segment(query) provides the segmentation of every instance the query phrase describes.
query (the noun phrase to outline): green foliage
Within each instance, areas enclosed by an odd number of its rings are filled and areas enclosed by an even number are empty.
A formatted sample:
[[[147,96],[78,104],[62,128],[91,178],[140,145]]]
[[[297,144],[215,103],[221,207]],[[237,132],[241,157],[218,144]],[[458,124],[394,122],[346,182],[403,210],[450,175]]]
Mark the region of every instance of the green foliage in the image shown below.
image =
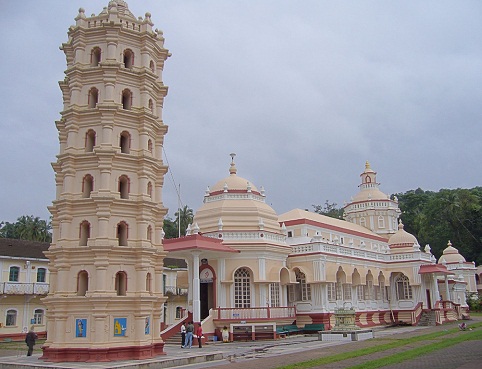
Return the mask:
[[[178,210],[175,214],[176,219],[172,220],[169,216],[165,217],[164,222],[163,228],[165,233],[165,239],[173,238],[177,238],[179,235],[179,219],[180,221],[180,232],[181,236],[184,236],[187,228],[189,224],[192,224],[193,220],[193,210],[186,205],[182,208]]]
[[[17,218],[17,223],[1,222],[0,225],[0,238],[9,238],[33,241],[47,242],[51,242],[51,225],[50,221],[41,220],[39,217],[29,216],[23,216]]]
[[[330,204],[328,200],[326,200],[324,206],[318,205],[312,205],[313,209],[314,207],[314,212],[323,215],[338,219],[342,219],[343,217],[343,208],[337,208],[337,204],[335,203],[331,203]]]
[[[416,236],[421,245],[430,244],[433,254],[439,259],[449,240],[468,261],[474,261],[478,264],[482,263],[482,186],[471,189],[443,189],[437,192],[424,191],[420,189],[395,195],[399,198],[399,206],[402,212],[401,218],[404,224],[404,229]]]
[[[482,295],[480,295],[476,293],[472,293],[468,294],[467,299],[466,301],[468,305],[471,312],[482,312]]]
[[[178,236],[178,230],[176,224],[173,220],[168,217],[165,217],[164,220],[163,229],[165,233],[165,238],[168,239],[173,238],[177,238]]]

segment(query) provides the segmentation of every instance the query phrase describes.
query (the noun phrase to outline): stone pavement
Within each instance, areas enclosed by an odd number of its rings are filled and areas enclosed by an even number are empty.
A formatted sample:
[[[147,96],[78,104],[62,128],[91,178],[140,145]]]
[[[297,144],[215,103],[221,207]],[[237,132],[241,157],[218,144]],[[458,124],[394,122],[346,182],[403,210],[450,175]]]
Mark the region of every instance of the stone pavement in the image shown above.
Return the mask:
[[[316,335],[306,336],[300,335],[277,340],[239,342],[223,344],[219,342],[207,344],[201,349],[194,346],[190,349],[181,349],[179,345],[165,344],[166,355],[148,360],[139,360],[105,363],[47,363],[39,359],[40,354],[28,358],[22,353],[4,357],[0,357],[0,369],[6,368],[13,369],[30,369],[34,368],[51,369],[57,368],[74,369],[84,368],[103,369],[123,368],[128,369],[152,369],[176,367],[193,369],[202,368],[218,369],[277,368],[284,365],[297,363],[308,360],[385,344],[396,339],[408,338],[456,327],[456,323],[434,327],[410,327],[376,328],[374,334],[376,339],[356,342],[327,342],[318,340]],[[466,341],[459,344],[421,356],[413,360],[408,360],[396,365],[384,366],[385,369],[423,368],[438,369],[482,369],[482,341]],[[409,345],[355,358],[316,367],[327,369],[343,369],[372,360],[381,358],[435,341],[423,341]],[[466,332],[457,332],[458,335]]]

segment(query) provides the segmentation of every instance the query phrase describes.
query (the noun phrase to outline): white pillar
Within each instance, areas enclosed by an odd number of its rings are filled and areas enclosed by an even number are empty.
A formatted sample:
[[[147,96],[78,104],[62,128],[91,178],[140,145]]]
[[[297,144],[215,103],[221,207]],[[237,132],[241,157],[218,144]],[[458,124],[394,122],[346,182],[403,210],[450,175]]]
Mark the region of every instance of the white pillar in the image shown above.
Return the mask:
[[[200,278],[199,280],[200,253],[196,252],[193,252],[193,280],[192,278],[193,284],[192,288],[193,292],[193,318],[194,322],[200,322]]]
[[[449,301],[451,301],[450,292],[449,290],[448,279],[447,275],[445,275],[445,280],[444,280],[446,291],[446,299]]]

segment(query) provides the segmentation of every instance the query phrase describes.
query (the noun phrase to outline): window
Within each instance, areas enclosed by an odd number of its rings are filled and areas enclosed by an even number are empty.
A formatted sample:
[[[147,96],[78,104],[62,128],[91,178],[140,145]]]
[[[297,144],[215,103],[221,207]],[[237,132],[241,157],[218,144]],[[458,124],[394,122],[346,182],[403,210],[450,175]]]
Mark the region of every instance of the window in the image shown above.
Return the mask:
[[[385,228],[385,220],[383,216],[379,216],[378,219],[378,228]]]
[[[412,287],[410,286],[408,277],[402,274],[395,279],[397,298],[399,300],[407,300],[412,299]]]
[[[148,150],[152,155],[153,150],[153,146],[152,141],[150,138],[148,141],[148,146],[147,144],[148,148]]]
[[[351,292],[352,285],[347,283],[346,283],[344,284],[343,285],[343,299],[344,301],[348,301],[351,300],[352,296],[352,290]]]
[[[245,268],[241,268],[235,271],[234,278],[234,308],[247,308],[251,307],[250,276],[250,271]]]
[[[311,300],[311,285],[306,283],[306,278],[305,274],[298,269],[295,269],[296,280],[298,283],[295,287],[295,297],[296,301],[306,301]]]
[[[85,151],[88,152],[92,152],[96,142],[96,133],[95,131],[91,129],[86,132],[85,145]]]
[[[183,308],[179,306],[176,307],[176,313],[175,311],[176,316],[175,317],[176,319],[180,319],[182,318],[182,314]]]
[[[127,286],[127,276],[125,272],[119,272],[116,274],[115,281],[115,287],[117,294],[117,296],[126,296]]]
[[[125,175],[123,175],[119,177],[119,181],[118,188],[120,194],[120,198],[123,199],[127,199],[129,198],[130,184],[129,178]]]
[[[152,199],[152,183],[149,181],[147,185],[147,192],[148,196]]]
[[[8,310],[6,316],[6,326],[16,326],[16,322],[17,312],[16,310]]]
[[[148,108],[152,113],[153,109],[153,100],[151,99],[149,99],[148,104]]]
[[[36,309],[34,312],[34,324],[40,325],[44,323],[43,322],[44,310],[40,309]]]
[[[101,50],[99,47],[95,47],[92,49],[91,56],[91,66],[98,66],[101,60]]]
[[[155,72],[155,69],[154,62],[151,60],[149,64],[149,68],[150,68],[152,72]]]
[[[293,237],[292,231],[288,231],[287,236],[288,237]]]
[[[130,152],[130,134],[127,132],[125,131],[121,133],[120,138],[120,143],[121,153],[125,153],[129,154]]]
[[[42,283],[46,281],[46,269],[44,268],[38,268],[37,271],[37,282],[42,282]]]
[[[271,302],[270,306],[273,307],[279,307],[280,305],[280,284],[278,283],[271,283],[270,286],[270,302]]]
[[[12,266],[14,267],[10,267],[9,276],[9,281],[12,282],[18,282],[19,280],[19,274],[20,268],[16,266]]]
[[[128,89],[124,89],[126,90],[122,91],[122,105],[124,110],[131,110],[132,104],[132,92]]]
[[[360,225],[364,227],[366,227],[366,221],[364,217],[363,217],[361,218],[360,219]]]
[[[94,182],[92,175],[88,174],[84,176],[82,186],[82,197],[85,198],[89,198],[93,190]]]
[[[88,101],[88,107],[90,108],[94,108],[97,106],[99,94],[98,89],[94,87],[93,87],[89,90]]]
[[[128,232],[128,227],[126,223],[124,222],[120,222],[117,226],[117,235],[119,246],[127,246]]]
[[[79,246],[87,246],[88,240],[90,237],[90,223],[86,220],[84,220],[80,225],[80,229]]]
[[[328,283],[327,286],[328,297],[328,301],[336,301],[336,290],[335,283]]]
[[[77,280],[77,296],[85,296],[87,291],[88,291],[88,275],[87,271],[83,270],[78,273]]]
[[[134,54],[131,49],[126,49],[124,52],[124,62],[125,68],[132,68],[132,67],[134,64]]]
[[[152,277],[151,273],[147,273],[146,278],[146,291],[148,291],[151,295],[152,293]]]
[[[151,225],[148,225],[147,230],[147,239],[148,241],[152,241],[152,229]]]
[[[359,301],[365,300],[365,290],[366,286],[364,285],[358,285],[357,288],[357,297]]]

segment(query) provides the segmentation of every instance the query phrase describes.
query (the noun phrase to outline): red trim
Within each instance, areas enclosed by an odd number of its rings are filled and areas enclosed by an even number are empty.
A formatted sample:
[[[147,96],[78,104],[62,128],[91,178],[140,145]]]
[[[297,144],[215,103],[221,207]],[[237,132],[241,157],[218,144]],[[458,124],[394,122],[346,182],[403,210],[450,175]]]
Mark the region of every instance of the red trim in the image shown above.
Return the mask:
[[[138,360],[152,358],[157,356],[166,354],[163,349],[164,347],[164,342],[143,346],[114,347],[106,348],[93,349],[89,348],[77,348],[73,347],[67,348],[51,348],[47,346],[42,346],[43,354],[39,359],[49,362],[105,362],[127,360]]]
[[[185,236],[180,238],[168,239],[163,240],[164,250],[168,252],[180,251],[194,249],[228,252],[237,253],[241,252],[232,248],[228,246],[224,245],[222,240],[203,236],[199,234],[195,234],[193,235]]]
[[[280,226],[283,222],[286,227],[304,224],[313,226],[320,227],[331,230],[354,235],[371,239],[375,240],[386,243],[387,239],[379,236],[363,233],[358,231],[355,231],[340,227],[331,225],[325,223],[312,220],[308,219],[298,219],[296,220],[292,220],[280,222]]]

